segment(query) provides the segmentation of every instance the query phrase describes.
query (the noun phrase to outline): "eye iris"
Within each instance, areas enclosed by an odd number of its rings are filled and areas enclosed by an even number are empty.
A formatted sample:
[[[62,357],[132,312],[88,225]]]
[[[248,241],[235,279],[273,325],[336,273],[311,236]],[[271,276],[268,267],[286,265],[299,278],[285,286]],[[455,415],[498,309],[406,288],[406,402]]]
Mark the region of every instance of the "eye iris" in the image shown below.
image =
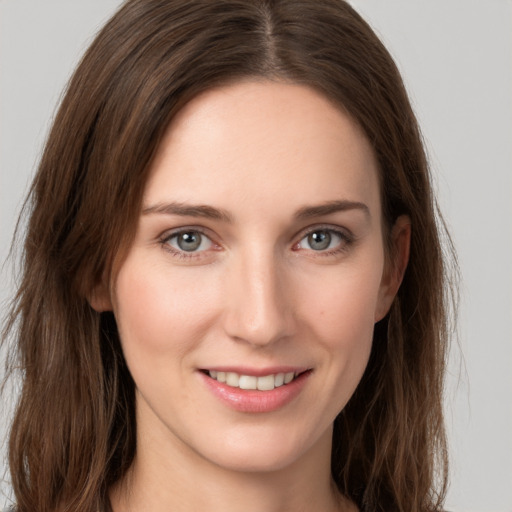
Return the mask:
[[[187,233],[182,233],[177,236],[177,244],[181,250],[189,252],[193,251],[199,248],[201,244],[202,238],[200,234],[196,232],[185,232]]]
[[[308,235],[308,243],[310,247],[314,250],[323,250],[329,247],[331,240],[331,234],[327,231],[317,231]]]

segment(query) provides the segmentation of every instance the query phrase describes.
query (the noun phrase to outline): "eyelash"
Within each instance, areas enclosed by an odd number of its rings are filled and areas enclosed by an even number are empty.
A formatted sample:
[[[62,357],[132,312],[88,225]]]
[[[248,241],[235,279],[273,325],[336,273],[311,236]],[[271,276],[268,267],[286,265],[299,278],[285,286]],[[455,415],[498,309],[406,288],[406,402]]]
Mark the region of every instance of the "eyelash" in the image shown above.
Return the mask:
[[[159,241],[163,248],[165,250],[175,257],[179,259],[186,260],[191,260],[200,257],[206,251],[199,251],[189,252],[177,249],[173,247],[169,244],[170,240],[186,233],[198,233],[202,236],[210,240],[213,246],[217,246],[206,233],[201,229],[197,227],[191,227],[187,228],[182,228],[178,230],[172,232],[168,232],[161,237]]]
[[[296,251],[302,250],[297,246],[306,238],[312,234],[318,232],[327,232],[340,238],[339,246],[332,249],[315,251],[314,249],[309,249],[314,255],[314,257],[328,257],[346,252],[354,242],[355,238],[352,233],[329,226],[318,225],[306,230],[301,235],[299,240],[293,244],[292,249]],[[170,240],[186,233],[197,233],[207,238],[214,247],[220,247],[201,228],[196,227],[182,228],[176,231],[166,233],[158,240],[163,249],[170,253],[175,257],[184,260],[190,260],[201,257],[205,251],[185,251],[176,249],[169,244]]]
[[[327,257],[332,256],[346,252],[355,241],[354,235],[346,230],[342,230],[326,225],[318,225],[308,229],[302,233],[300,240],[293,245],[294,248],[298,246],[303,240],[313,233],[322,232],[326,232],[341,238],[338,246],[328,250],[315,251],[314,249],[309,249],[314,255],[314,257]]]

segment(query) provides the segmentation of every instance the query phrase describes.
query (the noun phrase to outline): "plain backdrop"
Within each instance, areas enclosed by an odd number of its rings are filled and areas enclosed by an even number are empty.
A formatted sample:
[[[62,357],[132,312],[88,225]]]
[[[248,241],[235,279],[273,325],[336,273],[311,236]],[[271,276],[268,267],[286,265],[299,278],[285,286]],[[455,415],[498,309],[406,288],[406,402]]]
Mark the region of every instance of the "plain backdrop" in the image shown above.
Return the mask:
[[[462,276],[459,336],[451,355],[447,387],[446,408],[450,442],[451,484],[447,509],[453,512],[512,512],[512,172],[512,0],[352,0],[353,4],[375,29],[393,54],[404,76],[427,143],[439,199],[458,251]],[[19,209],[36,165],[48,127],[64,86],[78,59],[97,30],[121,2],[116,0],[0,0],[0,262],[5,260]],[[3,305],[12,292],[11,268],[7,265],[2,269],[0,297]],[[2,403],[0,422],[0,439],[4,440],[9,418],[8,408]],[[0,476],[5,470],[3,442],[0,451]],[[0,494],[0,510],[7,501],[5,494]],[[1,493],[9,493],[5,481],[0,488]]]

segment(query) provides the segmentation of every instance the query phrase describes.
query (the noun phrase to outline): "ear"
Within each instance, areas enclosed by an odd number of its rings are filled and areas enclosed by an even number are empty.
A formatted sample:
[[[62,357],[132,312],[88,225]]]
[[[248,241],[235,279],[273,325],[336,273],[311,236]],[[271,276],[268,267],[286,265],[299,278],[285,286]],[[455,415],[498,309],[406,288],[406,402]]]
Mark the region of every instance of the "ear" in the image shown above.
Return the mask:
[[[113,309],[112,303],[110,295],[110,291],[105,279],[102,278],[101,282],[97,283],[93,288],[89,294],[87,295],[87,299],[89,303],[94,310],[99,313],[107,311],[112,311]]]
[[[389,257],[387,259],[380,287],[377,305],[375,313],[375,322],[380,321],[388,312],[397,293],[403,279],[409,258],[411,231],[411,223],[410,219],[406,214],[398,217],[391,231],[391,245]]]

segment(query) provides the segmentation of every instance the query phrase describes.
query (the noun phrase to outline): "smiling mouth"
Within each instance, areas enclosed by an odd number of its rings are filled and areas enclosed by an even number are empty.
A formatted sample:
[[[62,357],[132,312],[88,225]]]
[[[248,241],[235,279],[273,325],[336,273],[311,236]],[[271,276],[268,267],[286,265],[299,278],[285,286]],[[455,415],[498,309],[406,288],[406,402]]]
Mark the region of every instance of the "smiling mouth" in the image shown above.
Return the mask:
[[[230,387],[237,388],[244,390],[252,390],[269,391],[282,386],[285,386],[293,381],[301,375],[312,370],[308,370],[301,372],[291,372],[271,374],[262,376],[245,375],[234,372],[227,372],[211,370],[203,370],[203,372],[211,378]]]

